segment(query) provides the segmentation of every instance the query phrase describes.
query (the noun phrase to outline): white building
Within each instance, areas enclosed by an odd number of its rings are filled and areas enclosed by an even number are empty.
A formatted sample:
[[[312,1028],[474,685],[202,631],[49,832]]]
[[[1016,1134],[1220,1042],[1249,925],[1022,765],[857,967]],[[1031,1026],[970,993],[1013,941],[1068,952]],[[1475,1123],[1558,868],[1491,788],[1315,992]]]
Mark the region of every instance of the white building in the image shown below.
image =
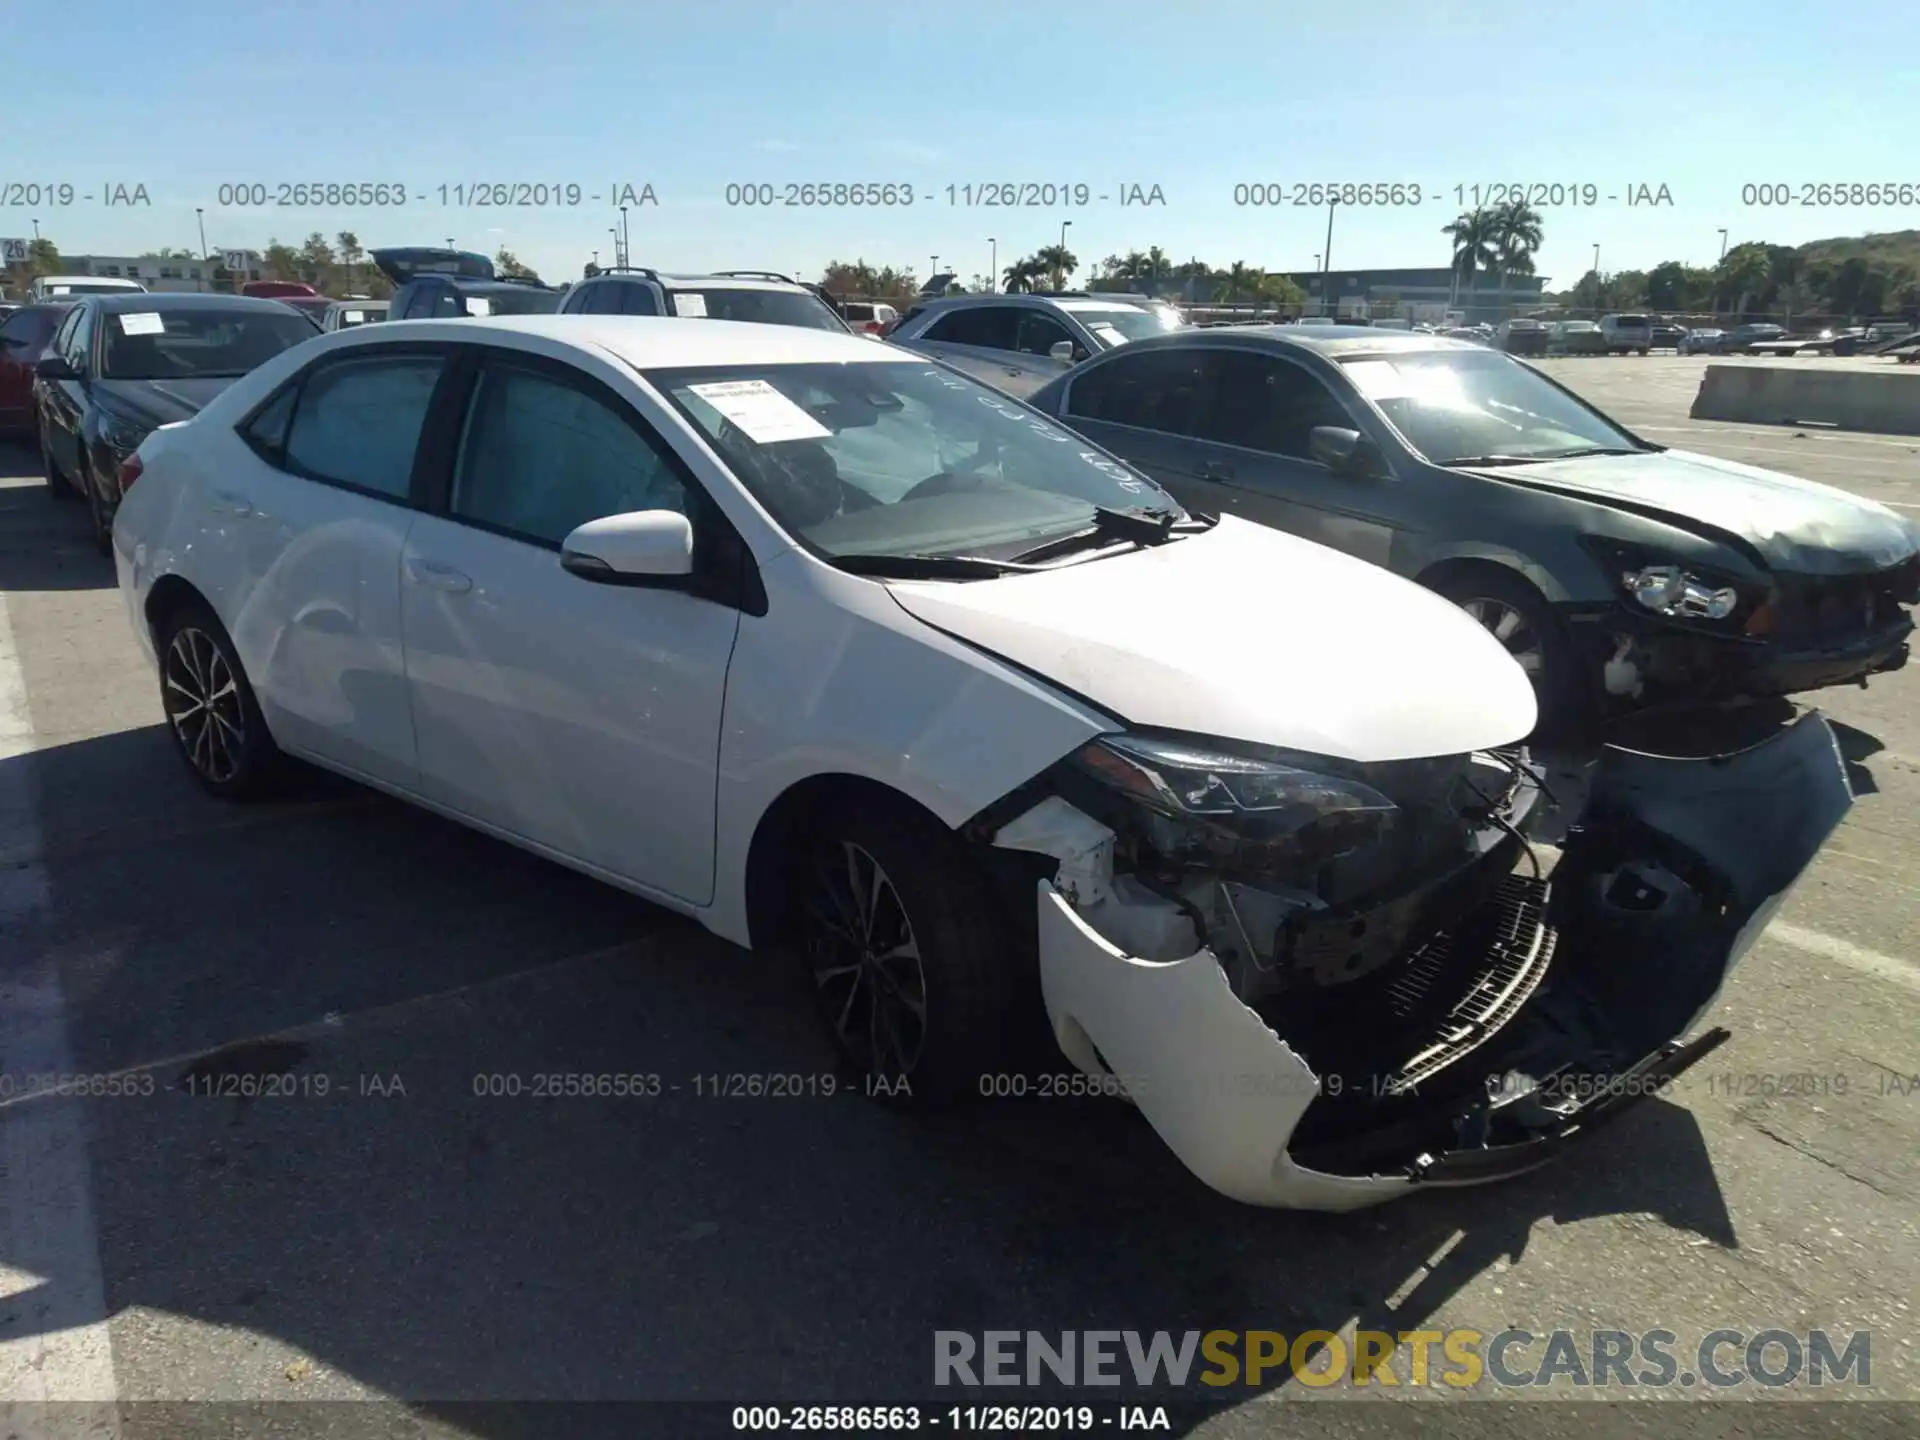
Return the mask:
[[[209,292],[215,289],[215,273],[222,266],[219,260],[204,261],[187,258],[159,259],[148,257],[62,254],[58,268],[61,274],[94,276],[135,280],[154,292]],[[238,278],[244,280],[260,279],[260,256],[248,250],[248,270]]]

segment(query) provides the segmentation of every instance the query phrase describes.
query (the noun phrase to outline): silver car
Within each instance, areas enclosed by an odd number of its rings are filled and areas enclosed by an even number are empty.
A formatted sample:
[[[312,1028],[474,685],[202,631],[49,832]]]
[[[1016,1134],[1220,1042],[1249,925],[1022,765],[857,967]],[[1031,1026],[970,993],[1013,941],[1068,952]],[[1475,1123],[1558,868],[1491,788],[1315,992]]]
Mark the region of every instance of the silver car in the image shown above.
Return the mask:
[[[1129,342],[1187,329],[1190,323],[1172,307],[1137,298],[1076,292],[1039,294],[981,294],[935,299],[912,307],[888,337],[893,343],[940,359],[1018,398],[1030,394],[1079,362]]]
[[[386,321],[391,304],[385,300],[357,298],[333,302],[327,308],[320,322],[323,332],[332,332],[365,324]]]

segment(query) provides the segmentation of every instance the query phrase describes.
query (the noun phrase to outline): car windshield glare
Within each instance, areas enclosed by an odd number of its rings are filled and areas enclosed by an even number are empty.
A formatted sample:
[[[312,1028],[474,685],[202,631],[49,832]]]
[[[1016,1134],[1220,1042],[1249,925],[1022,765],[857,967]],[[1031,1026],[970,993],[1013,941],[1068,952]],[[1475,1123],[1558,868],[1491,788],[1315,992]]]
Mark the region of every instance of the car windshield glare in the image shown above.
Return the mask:
[[[100,317],[106,334],[101,378],[113,380],[164,380],[243,375],[290,348],[316,337],[315,327],[303,314],[263,300],[259,310],[228,308],[122,311]]]
[[[1447,465],[1469,457],[1493,455],[1544,458],[1573,451],[1640,448],[1634,439],[1521,363],[1494,351],[1432,351],[1344,361],[1345,374],[1417,451],[1435,464]]]
[[[1095,521],[1096,509],[1182,513],[1176,502],[1149,479],[1055,423],[985,386],[939,367],[907,361],[651,371],[646,377],[704,434],[740,481],[784,528],[814,551],[833,558],[861,555],[972,556],[1006,558],[1047,539],[1080,531]]]
[[[743,288],[716,287],[711,289],[673,289],[671,296],[675,314],[685,317],[774,324],[839,332],[845,328],[831,309],[811,293]]]
[[[1155,307],[1124,305],[1109,308],[1075,307],[1068,311],[1100,339],[1109,340],[1102,330],[1117,332],[1118,342],[1143,339],[1185,328],[1188,323],[1176,313]]]

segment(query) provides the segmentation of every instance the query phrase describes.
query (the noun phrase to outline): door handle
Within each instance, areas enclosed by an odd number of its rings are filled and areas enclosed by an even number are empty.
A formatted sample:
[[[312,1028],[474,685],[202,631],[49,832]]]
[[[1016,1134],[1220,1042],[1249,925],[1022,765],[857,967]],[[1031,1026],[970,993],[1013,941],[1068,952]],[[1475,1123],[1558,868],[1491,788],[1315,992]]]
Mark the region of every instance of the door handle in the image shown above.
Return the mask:
[[[1214,481],[1229,482],[1235,477],[1233,467],[1225,462],[1215,460],[1203,462],[1200,473],[1202,479]]]
[[[211,493],[210,508],[221,513],[227,513],[243,517],[253,515],[253,508],[250,502],[242,496],[234,492],[222,490],[217,490]]]
[[[470,577],[452,567],[410,556],[405,565],[407,576],[414,583],[449,593],[463,593],[472,589],[472,581]]]

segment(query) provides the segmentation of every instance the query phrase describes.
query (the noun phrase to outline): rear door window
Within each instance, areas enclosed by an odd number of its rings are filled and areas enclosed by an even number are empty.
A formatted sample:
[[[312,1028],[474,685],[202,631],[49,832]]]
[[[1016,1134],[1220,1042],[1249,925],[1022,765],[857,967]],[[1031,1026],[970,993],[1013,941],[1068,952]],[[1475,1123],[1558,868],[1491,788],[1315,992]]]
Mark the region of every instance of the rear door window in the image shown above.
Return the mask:
[[[395,501],[409,498],[414,459],[427,412],[445,362],[440,355],[400,353],[367,355],[329,362],[305,378],[284,441],[286,466],[307,477]]]
[[[1017,347],[1021,311],[1017,307],[997,305],[957,309],[937,319],[921,337],[930,341],[967,345],[1013,352]]]
[[[1213,352],[1183,349],[1165,349],[1125,355],[1097,366],[1071,384],[1066,399],[1065,415],[1176,435],[1199,435],[1211,406]]]

